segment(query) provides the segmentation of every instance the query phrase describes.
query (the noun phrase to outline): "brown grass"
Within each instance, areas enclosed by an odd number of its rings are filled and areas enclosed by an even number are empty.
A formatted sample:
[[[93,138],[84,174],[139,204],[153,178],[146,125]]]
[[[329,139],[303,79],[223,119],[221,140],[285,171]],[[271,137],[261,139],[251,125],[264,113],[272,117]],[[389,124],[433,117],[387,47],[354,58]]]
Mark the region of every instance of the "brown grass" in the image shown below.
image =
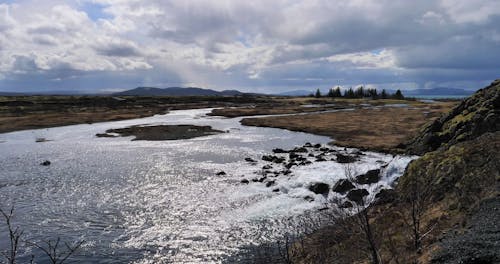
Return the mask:
[[[423,105],[418,107],[404,108],[386,107],[374,109],[358,109],[351,111],[342,111],[330,113],[326,113],[256,118],[246,118],[242,120],[242,124],[252,126],[273,127],[312,133],[332,137],[337,145],[377,150],[390,150],[402,143],[406,142],[410,137],[414,136],[421,127],[428,122],[433,120],[451,109],[456,103],[440,103],[431,105]]]

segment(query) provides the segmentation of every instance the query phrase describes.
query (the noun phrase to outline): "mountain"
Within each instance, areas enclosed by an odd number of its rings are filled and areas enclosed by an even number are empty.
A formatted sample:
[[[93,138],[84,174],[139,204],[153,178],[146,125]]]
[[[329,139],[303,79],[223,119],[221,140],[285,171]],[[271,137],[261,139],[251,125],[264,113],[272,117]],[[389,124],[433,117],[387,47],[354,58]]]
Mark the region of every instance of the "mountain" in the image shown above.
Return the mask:
[[[471,91],[462,89],[452,88],[441,87],[438,87],[434,88],[424,89],[406,90],[402,92],[406,96],[459,96],[468,96],[474,93],[474,91]]]
[[[277,94],[277,95],[282,96],[307,96],[313,93],[312,91],[304,90],[291,90],[293,91],[289,91]]]
[[[246,94],[236,90],[231,90],[217,91],[209,89],[200,88],[194,87],[185,87],[187,88],[179,87],[160,88],[150,87],[137,87],[137,88],[112,94],[115,96],[231,96],[242,95]]]

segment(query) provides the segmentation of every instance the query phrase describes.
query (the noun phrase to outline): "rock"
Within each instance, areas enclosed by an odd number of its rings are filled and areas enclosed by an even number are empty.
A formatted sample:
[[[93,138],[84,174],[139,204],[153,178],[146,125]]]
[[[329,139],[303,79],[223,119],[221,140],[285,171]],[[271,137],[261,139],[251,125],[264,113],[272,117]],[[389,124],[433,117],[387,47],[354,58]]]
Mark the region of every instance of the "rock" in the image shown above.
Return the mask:
[[[260,178],[259,177],[258,182],[262,182],[267,179],[267,176],[264,176]]]
[[[362,204],[364,203],[363,200],[364,197],[369,195],[369,192],[365,189],[356,189],[349,191],[349,193],[347,194],[347,198],[352,201],[357,203],[358,204]]]
[[[325,147],[321,147],[319,150],[323,152],[326,152],[330,151],[330,148]]]
[[[311,202],[315,200],[312,196],[305,196],[304,199],[305,200],[309,202]]]
[[[257,161],[249,157],[247,157],[246,159],[245,157],[245,161],[252,163],[258,162]]]
[[[386,204],[395,201],[397,197],[397,194],[395,190],[393,189],[381,189],[375,196],[376,200],[376,204]]]
[[[275,181],[273,180],[271,181],[266,182],[266,187],[270,187],[274,185],[275,185]]]
[[[328,161],[323,157],[317,157],[316,160],[318,162]]]
[[[296,166],[298,164],[294,162],[291,162],[287,164],[284,166],[288,169],[289,169],[293,166]]]
[[[424,128],[420,134],[407,144],[406,148],[408,153],[421,155],[427,152],[436,150],[442,147],[446,148],[460,142],[471,140],[489,132],[495,132],[500,130],[500,117],[498,110],[500,107],[500,83],[494,82],[485,88],[479,90],[471,96],[464,100],[451,111],[447,114],[437,119]]]
[[[263,157],[262,155],[262,160],[271,162],[276,163],[282,163],[286,160],[285,159],[284,157],[280,157],[272,155],[264,155]]]
[[[43,166],[47,166],[51,165],[51,162],[47,160],[46,160],[41,163],[39,164]]]
[[[349,180],[345,179],[340,179],[342,180],[337,181],[335,185],[334,185],[332,189],[333,191],[338,193],[343,194],[355,188],[354,184],[352,184]]]
[[[304,144],[304,147],[312,147],[312,144],[309,142],[308,142]]]
[[[308,156],[310,157],[314,157],[316,156],[312,153],[309,153]]]
[[[328,184],[324,183],[315,183],[310,186],[309,185],[309,190],[317,194],[324,194],[322,195],[328,194],[330,188]]]
[[[276,188],[271,191],[273,192],[278,192],[281,190],[278,188]]]
[[[300,157],[302,157],[302,156],[294,152],[292,152],[289,154],[289,158],[292,159],[296,159]]]
[[[265,165],[261,168],[264,170],[272,169],[273,167],[270,165]]]
[[[291,174],[291,171],[290,170],[287,170],[283,171],[284,176],[285,175],[287,175]]]
[[[352,163],[357,161],[357,158],[355,156],[339,154],[336,154],[338,164],[339,163]]]
[[[289,151],[284,150],[280,148],[276,148],[272,150],[274,154],[275,153],[288,153]]]
[[[106,137],[108,138],[119,137],[116,135],[105,133],[98,133],[97,132],[96,137],[101,137],[106,138]]]
[[[297,147],[293,149],[292,152],[301,153],[306,153],[309,151],[304,147]]]
[[[250,181],[255,182],[259,182],[259,178],[254,178]]]
[[[246,179],[242,179],[241,182],[243,184],[249,184],[249,181]]]
[[[361,175],[356,176],[355,181],[356,183],[361,184],[370,184],[377,183],[380,179],[380,169],[376,169],[374,170],[370,170],[366,173]]]
[[[215,174],[218,176],[222,176],[226,175],[226,172],[222,171],[219,172]]]
[[[312,147],[317,148],[321,148],[321,144],[316,144]]]

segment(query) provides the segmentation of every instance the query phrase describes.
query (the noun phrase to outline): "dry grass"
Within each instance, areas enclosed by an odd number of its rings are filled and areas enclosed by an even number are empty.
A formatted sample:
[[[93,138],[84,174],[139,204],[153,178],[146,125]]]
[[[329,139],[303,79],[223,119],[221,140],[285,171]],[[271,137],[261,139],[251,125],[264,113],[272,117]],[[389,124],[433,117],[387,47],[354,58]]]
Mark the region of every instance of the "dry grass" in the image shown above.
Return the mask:
[[[421,105],[418,107],[404,108],[386,107],[374,109],[357,109],[353,111],[343,111],[327,113],[256,118],[246,118],[242,120],[242,124],[246,125],[268,127],[273,127],[305,132],[328,136],[332,137],[337,145],[377,150],[390,150],[414,136],[421,127],[428,122],[433,120],[438,117],[443,113],[448,111],[456,104],[449,102],[429,105]]]

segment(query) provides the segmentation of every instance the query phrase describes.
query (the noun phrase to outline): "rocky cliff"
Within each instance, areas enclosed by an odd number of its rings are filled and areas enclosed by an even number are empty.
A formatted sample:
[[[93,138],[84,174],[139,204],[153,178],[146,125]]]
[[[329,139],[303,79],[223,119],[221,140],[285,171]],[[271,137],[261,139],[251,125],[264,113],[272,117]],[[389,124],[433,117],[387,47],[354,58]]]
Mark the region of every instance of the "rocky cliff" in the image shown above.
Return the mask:
[[[407,149],[409,153],[422,155],[427,152],[436,150],[441,147],[448,147],[456,143],[473,139],[487,132],[492,132],[500,130],[500,78],[488,86],[478,91],[470,97],[464,100],[449,113],[436,120],[424,128],[420,134],[408,144]]]

